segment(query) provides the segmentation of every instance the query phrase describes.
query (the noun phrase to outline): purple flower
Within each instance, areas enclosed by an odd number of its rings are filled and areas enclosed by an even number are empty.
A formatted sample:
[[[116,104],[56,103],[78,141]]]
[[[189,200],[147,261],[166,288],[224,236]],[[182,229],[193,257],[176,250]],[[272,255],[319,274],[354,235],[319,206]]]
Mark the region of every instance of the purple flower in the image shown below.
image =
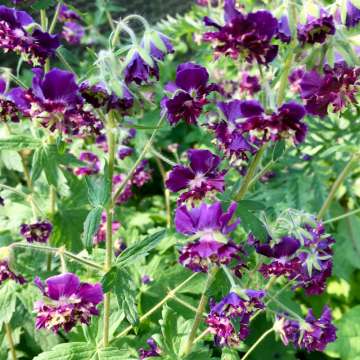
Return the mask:
[[[295,93],[300,93],[301,88],[300,85],[302,78],[305,72],[304,69],[300,68],[295,68],[290,74],[288,78],[289,82],[291,85],[291,90]]]
[[[213,91],[219,91],[218,85],[213,84],[208,84],[209,75],[205,67],[189,62],[181,64],[177,67],[175,84],[171,83],[166,86],[167,90],[173,93],[172,98],[166,97],[162,100],[162,105],[163,109],[167,114],[167,118],[170,124],[173,125],[177,123],[182,119],[189,124],[196,124],[198,118],[202,112],[203,106],[208,102],[206,96]]]
[[[276,37],[285,43],[290,43],[291,39],[291,32],[290,30],[287,16],[282,16],[279,21],[278,24],[279,24],[278,31],[276,35]]]
[[[360,70],[359,68],[351,68],[344,62],[336,63],[333,68],[332,68],[327,65],[324,66],[324,75],[321,75],[314,70],[306,73],[303,76],[300,83],[301,91],[301,96],[305,102],[305,108],[309,114],[316,115],[323,117],[327,115],[329,105],[332,105],[333,111],[338,112],[343,110],[349,103],[358,103],[355,96],[358,90]]]
[[[82,283],[76,275],[72,273],[66,273],[61,275],[53,276],[47,279],[44,284],[37,276],[35,279],[35,283],[42,292],[46,300],[44,301],[37,301],[34,306],[34,310],[37,314],[36,321],[36,329],[44,328],[52,331],[56,333],[61,329],[68,332],[79,323],[89,325],[92,316],[97,316],[99,312],[96,306],[103,301],[103,293],[101,284],[96,284]]]
[[[118,257],[126,248],[126,244],[121,240],[123,239],[116,239],[114,242],[114,253],[115,257]]]
[[[13,89],[9,94],[12,100],[22,111],[24,115],[40,121],[43,126],[48,128],[52,131],[59,130],[66,134],[84,137],[90,135],[99,133],[103,126],[100,120],[95,117],[92,113],[84,109],[78,86],[75,81],[75,77],[73,73],[55,68],[45,74],[40,68],[33,69],[34,75],[32,82],[32,88],[25,90],[18,88]]]
[[[148,284],[153,281],[151,277],[150,276],[145,274],[145,276],[144,274],[141,278],[141,282],[146,285],[147,284]]]
[[[80,84],[80,92],[82,97],[90,104],[95,108],[104,107],[108,112],[112,109],[120,110],[125,113],[133,106],[134,98],[128,88],[122,83],[121,90],[121,94],[115,95],[115,93],[109,91],[104,83],[100,82],[93,85],[90,85],[89,81],[85,81]]]
[[[31,243],[33,242],[37,242],[46,243],[48,240],[51,234],[52,230],[52,224],[49,222],[45,220],[45,221],[38,222],[31,224],[22,224],[20,227],[20,233],[26,240],[27,241]]]
[[[346,3],[347,9],[347,11],[345,23],[346,27],[350,28],[352,27],[356,27],[360,21],[360,9],[353,5],[351,1],[348,0]]]
[[[60,9],[59,16],[59,21],[63,22],[70,21],[77,21],[81,20],[81,17],[74,11],[70,9],[64,4],[62,4]]]
[[[57,35],[51,35],[36,28],[30,35],[25,29],[27,26],[34,23],[32,17],[25,12],[5,7],[1,5],[0,8],[0,48],[2,48],[6,51],[11,51],[22,54],[26,60],[33,66],[44,65],[46,59],[54,54],[60,43]]]
[[[279,334],[284,344],[292,343],[297,348],[304,349],[308,351],[324,351],[327,344],[336,340],[336,328],[332,323],[331,310],[325,305],[321,317],[318,319],[315,318],[311,309],[310,308],[304,322],[300,322],[296,320],[288,319],[286,314],[278,316],[275,324],[275,328]]]
[[[299,229],[288,236],[284,236],[279,239],[275,239],[269,238],[268,241],[262,244],[251,235],[249,237],[249,244],[255,247],[257,252],[271,259],[271,263],[263,263],[259,270],[266,278],[272,275],[277,276],[284,276],[290,280],[294,280],[294,288],[301,287],[309,295],[321,294],[325,289],[327,279],[331,276],[332,268],[332,246],[335,241],[332,237],[326,234],[323,224],[312,219],[310,223],[303,223]]]
[[[227,171],[219,171],[220,158],[207,150],[190,149],[187,153],[189,161],[189,166],[176,165],[170,173],[166,182],[166,186],[173,192],[177,192],[184,190],[180,196],[178,202],[181,203],[189,200],[200,200],[210,193],[215,192],[223,192],[225,187],[224,176]]]
[[[13,122],[19,122],[20,115],[21,115],[20,111],[16,105],[11,99],[11,96],[9,96],[9,93],[6,93],[6,89],[7,85],[5,80],[4,79],[0,77],[0,121],[4,121],[5,122],[9,120]]]
[[[79,160],[86,163],[87,165],[88,166],[79,167],[75,168],[74,171],[75,175],[80,176],[93,175],[99,173],[100,169],[100,161],[98,157],[98,156],[91,152],[82,152],[79,157]]]
[[[144,59],[139,52],[135,50],[135,51],[131,53],[131,56],[127,62],[126,66],[124,70],[124,76],[126,84],[133,82],[139,85],[143,83],[149,83],[150,78],[154,77],[159,81],[159,71],[157,63],[154,61],[151,63]]]
[[[171,43],[169,38],[163,34],[159,32],[154,31],[150,31],[145,33],[144,37],[140,45],[150,54],[153,59],[163,61],[166,54],[174,53],[174,49]]]
[[[126,146],[121,146],[119,150],[118,151],[118,156],[120,160],[122,160],[132,155],[134,151],[134,149],[130,147]]]
[[[205,240],[200,240],[189,243],[182,247],[180,250],[179,262],[184,266],[194,272],[207,272],[212,263],[219,266],[222,265],[228,265],[234,259],[236,263],[234,271],[238,272],[237,276],[241,277],[239,266],[244,268],[244,265],[240,255],[244,253],[243,248],[231,241],[225,243],[212,240],[204,239]]]
[[[249,335],[249,328],[250,318],[256,309],[263,309],[264,305],[261,299],[265,296],[265,291],[245,290],[242,296],[232,291],[217,304],[210,304],[211,310],[206,320],[211,333],[215,335],[215,344],[218,346],[236,346]]]
[[[320,13],[320,17],[316,18],[309,16],[305,25],[298,25],[297,34],[299,42],[303,44],[307,43],[310,44],[320,43],[321,44],[325,42],[328,35],[335,35],[335,26],[333,16],[326,13],[326,12],[322,11]]]
[[[151,357],[160,357],[161,355],[161,351],[160,349],[153,338],[149,338],[147,341],[148,346],[149,344],[150,349],[147,350],[143,348],[139,349],[139,354],[140,360],[142,360]]]
[[[0,285],[1,285],[7,280],[12,280],[20,284],[24,284],[26,282],[25,278],[21,275],[18,275],[14,273],[14,272],[10,270],[8,262],[5,260],[1,260],[0,263]]]
[[[203,40],[215,43],[215,56],[218,57],[221,53],[236,59],[240,56],[244,57],[250,63],[255,60],[260,64],[267,64],[273,60],[276,56],[278,51],[278,46],[271,44],[272,39],[278,34],[278,22],[269,11],[260,11],[244,14],[235,9],[235,0],[225,0],[225,10],[224,15],[225,25],[221,26],[211,19],[207,17],[204,18],[205,25],[215,27],[217,31],[204,33]]]
[[[239,84],[240,90],[243,93],[247,93],[252,96],[253,95],[257,92],[261,90],[261,88],[258,77],[256,76],[251,76],[247,73],[245,71],[242,75],[242,76],[241,80]]]
[[[235,230],[240,221],[237,218],[234,223],[229,224],[236,210],[237,206],[235,202],[231,203],[231,204],[226,212],[222,210],[220,201],[210,205],[202,202],[199,207],[189,209],[184,205],[177,208],[175,216],[175,223],[177,232],[187,235],[198,235],[201,242],[202,241],[215,241],[231,232]]]
[[[83,26],[75,22],[72,22],[68,21],[70,22],[65,22],[62,29],[62,36],[68,43],[72,45],[76,45],[80,44],[81,40],[85,34],[85,30],[84,30]]]
[[[107,213],[103,212],[101,218],[101,223],[99,228],[93,239],[93,243],[97,245],[103,242],[105,242],[106,238],[106,218],[107,220],[106,214]],[[112,232],[114,233],[120,229],[121,225],[122,224],[118,221],[113,221],[112,224]]]

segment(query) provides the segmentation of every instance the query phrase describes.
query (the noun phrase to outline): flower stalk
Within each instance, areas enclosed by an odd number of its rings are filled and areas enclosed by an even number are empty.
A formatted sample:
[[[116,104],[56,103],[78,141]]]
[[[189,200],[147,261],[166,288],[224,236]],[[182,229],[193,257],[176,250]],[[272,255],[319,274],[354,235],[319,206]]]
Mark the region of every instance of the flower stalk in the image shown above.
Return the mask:
[[[330,206],[332,201],[336,195],[337,191],[344,181],[345,179],[350,173],[355,162],[359,160],[360,156],[360,154],[353,154],[348,162],[336,179],[328,195],[317,216],[317,217],[320,221],[323,218]]]
[[[254,350],[268,335],[274,331],[274,328],[270,328],[261,335],[253,345],[252,345],[241,359],[242,360],[244,360],[248,358],[248,357]]]
[[[11,358],[12,360],[16,360],[17,358],[14,341],[13,339],[12,332],[11,328],[9,323],[4,323],[4,326],[7,339],[10,353],[11,354]]]
[[[115,124],[112,111],[108,116],[107,128],[108,158],[108,174],[104,174],[108,177],[109,185],[109,201],[106,207],[106,235],[105,256],[104,271],[106,272],[110,270],[112,262],[113,254],[112,231],[112,223],[113,217],[114,203],[111,199],[112,194],[112,190],[115,156],[115,136],[114,132],[115,128]],[[104,347],[108,346],[109,342],[110,314],[111,292],[107,292],[104,296],[104,322],[103,335]]]
[[[200,299],[197,309],[192,327],[184,349],[184,354],[185,356],[190,353],[196,337],[196,333],[201,321],[204,310],[206,305],[208,301],[208,297],[207,292],[214,280],[217,273],[219,269],[218,267],[214,267],[209,271],[207,280]]]

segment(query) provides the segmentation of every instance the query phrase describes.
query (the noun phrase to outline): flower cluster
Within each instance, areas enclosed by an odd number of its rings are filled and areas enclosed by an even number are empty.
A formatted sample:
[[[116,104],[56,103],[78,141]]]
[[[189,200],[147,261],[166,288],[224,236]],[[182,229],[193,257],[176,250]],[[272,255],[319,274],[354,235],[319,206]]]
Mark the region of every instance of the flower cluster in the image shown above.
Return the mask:
[[[311,309],[309,310],[305,320],[301,321],[288,318],[287,314],[278,315],[274,327],[279,334],[281,339],[285,345],[291,343],[297,348],[304,349],[308,351],[323,351],[327,344],[336,340],[336,328],[331,322],[332,319],[330,310],[326,305],[319,319],[315,318]]]
[[[214,32],[208,32],[203,35],[203,40],[215,43],[215,56],[218,57],[221,53],[236,59],[240,56],[250,63],[255,60],[260,64],[267,64],[275,58],[278,52],[278,46],[273,44],[272,41],[276,36],[278,32],[278,23],[277,19],[273,17],[271,13],[267,11],[258,11],[251,13],[243,14],[235,8],[235,0],[225,0],[224,17],[225,25],[221,26],[211,19],[207,17],[204,18],[205,25],[214,27],[218,30]]]
[[[62,36],[68,43],[72,45],[76,45],[80,43],[85,33],[83,26],[78,23],[81,19],[79,15],[74,11],[70,9],[64,4],[62,4],[59,13],[59,20],[64,23],[62,31]]]
[[[42,126],[47,127],[51,132],[57,130],[65,134],[83,137],[90,135],[99,134],[103,126],[102,122],[94,116],[92,112],[85,110],[84,103],[79,93],[79,88],[75,81],[75,77],[73,73],[55,68],[45,74],[40,68],[33,69],[34,75],[31,88],[27,90],[17,88],[12,91],[11,98],[24,115],[29,117],[34,121],[40,122]]]
[[[206,322],[209,327],[211,333],[215,335],[215,344],[218,346],[234,346],[239,345],[240,341],[245,339],[249,333],[250,316],[258,309],[263,309],[264,305],[261,299],[265,296],[265,291],[248,290],[244,290],[242,294],[231,292],[226,296],[217,304],[214,303],[210,305],[211,311],[207,317]]]
[[[36,319],[36,329],[44,328],[52,331],[56,333],[62,328],[66,333],[79,323],[89,325],[92,316],[96,316],[99,314],[97,305],[103,301],[103,292],[100,284],[96,284],[82,283],[76,275],[72,273],[66,273],[61,275],[53,276],[47,279],[44,284],[37,276],[35,282],[43,294],[46,299],[45,301],[37,301],[34,306],[34,310],[37,314]]]
[[[172,93],[172,97],[164,97],[161,104],[163,109],[166,113],[168,121],[172,125],[176,124],[182,119],[189,124],[196,124],[197,120],[201,114],[204,105],[208,102],[207,95],[213,91],[220,91],[219,87],[215,84],[212,83],[208,84],[209,79],[209,75],[206,69],[199,65],[190,62],[181,64],[177,67],[175,83],[170,83],[166,85],[165,90]]]
[[[142,360],[151,357],[160,357],[161,355],[161,351],[160,349],[153,338],[150,338],[146,341],[150,348],[151,349],[145,350],[147,349],[142,348],[139,350],[139,354],[140,360]]]
[[[6,52],[11,51],[21,54],[27,62],[34,66],[43,65],[45,64],[46,59],[53,55],[60,44],[59,40],[57,35],[53,35],[39,30],[33,19],[28,13],[0,5],[0,47]]]
[[[48,240],[51,234],[52,230],[52,224],[49,222],[45,220],[46,221],[42,221],[31,224],[22,224],[20,227],[20,233],[29,243],[36,242],[46,243]]]
[[[270,115],[265,114],[263,107],[255,100],[232,100],[228,102],[219,102],[218,107],[223,114],[224,119],[209,124],[209,128],[214,131],[216,137],[216,141],[219,147],[230,160],[247,159],[247,154],[256,152],[258,147],[269,141],[277,141],[286,138],[291,138],[295,144],[301,143],[305,138],[307,130],[307,126],[302,120],[305,115],[305,110],[303,106],[294,102],[289,102],[284,104],[275,112]]]
[[[8,262],[5,260],[0,260],[0,285],[2,285],[5,281],[9,279],[14,281],[20,284],[24,284],[26,282],[25,278],[21,275],[19,275],[15,274],[12,270],[10,270]]]
[[[178,199],[178,203],[189,201],[202,200],[206,195],[218,192],[223,192],[225,188],[224,178],[226,171],[220,171],[218,168],[220,164],[220,158],[207,150],[190,149],[187,153],[189,161],[189,166],[176,165],[169,174],[165,185],[173,192],[183,191]]]
[[[288,235],[273,238],[269,236],[268,240],[264,243],[260,243],[251,233],[249,236],[249,244],[255,247],[257,252],[271,259],[271,262],[262,264],[259,270],[267,279],[270,276],[284,276],[290,280],[294,280],[294,287],[302,287],[308,295],[320,294],[324,291],[327,278],[331,275],[332,269],[332,246],[335,241],[332,237],[326,234],[323,224],[312,219],[311,222],[304,223],[298,228]]]
[[[140,188],[150,181],[152,179],[151,172],[147,169],[148,165],[148,160],[142,160],[133,173],[131,178],[126,185],[122,192],[119,196],[116,201],[117,204],[122,204],[127,202],[133,195],[133,187]],[[113,182],[115,185],[122,184],[126,177],[126,175],[122,174],[114,175]],[[115,189],[116,191],[116,186]]]
[[[4,121],[5,122],[9,120],[13,122],[19,122],[20,118],[20,112],[18,108],[15,103],[11,100],[11,90],[10,92],[6,92],[7,83],[4,79],[0,77],[0,121]]]
[[[326,40],[327,36],[335,34],[335,25],[334,21],[333,16],[328,14],[322,10],[319,18],[308,17],[307,22],[303,25],[299,25],[297,30],[297,34],[299,42],[303,44],[307,44],[324,43]]]
[[[151,78],[159,79],[159,72],[158,61],[162,61],[167,53],[168,54],[174,52],[173,47],[168,37],[159,32],[153,31],[146,31],[141,42],[141,47],[138,49],[134,48],[129,52],[125,61],[124,76],[125,82],[128,84],[133,82],[139,85],[143,83],[148,83]]]
[[[94,237],[93,242],[95,244],[99,244],[106,241],[106,221],[107,219],[106,214],[107,213],[103,212],[101,218],[101,223],[99,228],[97,232]],[[112,224],[112,232],[114,233],[120,229],[121,225],[119,221],[113,221]]]
[[[210,205],[203,203],[198,207],[189,209],[185,206],[181,206],[176,209],[175,220],[176,231],[185,235],[193,237],[198,240],[188,243],[180,249],[179,263],[195,272],[207,272],[211,264],[224,265],[230,264],[233,259],[235,263],[234,272],[238,273],[239,269],[244,265],[240,255],[244,254],[243,248],[226,237],[230,232],[234,231],[239,223],[237,218],[232,224],[230,222],[236,210],[236,203],[232,203],[227,211],[223,212],[220,201]]]
[[[338,112],[344,109],[348,104],[357,103],[355,96],[359,89],[359,84],[360,68],[356,67],[356,68],[349,67],[345,62],[336,62],[333,68],[327,65],[324,66],[324,74],[322,75],[314,70],[304,73],[300,81],[301,96],[305,102],[305,106],[308,113],[322,117],[328,114],[330,104],[333,111]]]
[[[95,174],[99,173],[100,169],[100,161],[98,157],[98,156],[91,152],[87,151],[86,152],[82,152],[79,156],[79,160],[87,164],[87,166],[83,166],[75,168],[74,170],[74,174],[78,176],[94,175]]]

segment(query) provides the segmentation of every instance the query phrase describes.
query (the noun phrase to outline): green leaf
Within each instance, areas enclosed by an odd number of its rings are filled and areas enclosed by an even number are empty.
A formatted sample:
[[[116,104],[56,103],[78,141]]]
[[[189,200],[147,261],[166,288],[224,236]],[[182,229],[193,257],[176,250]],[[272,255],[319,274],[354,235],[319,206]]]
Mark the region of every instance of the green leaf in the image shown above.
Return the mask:
[[[80,342],[69,342],[71,343],[66,343],[55,346],[52,350],[44,352],[33,359],[36,360],[108,360],[112,359],[121,360],[125,360],[129,359],[128,351],[120,350],[114,347],[101,348],[97,349],[96,346],[90,343]]]
[[[46,178],[49,184],[49,185],[53,185],[56,187],[58,183],[59,174],[58,173],[58,165],[57,150],[56,145],[51,144],[47,146],[43,147],[42,154],[42,163]]]
[[[88,196],[90,204],[95,207],[100,206],[105,206],[109,199],[110,195],[110,183],[107,176],[104,176],[100,178],[90,177],[85,178],[88,190]]]
[[[343,360],[360,360],[360,305],[357,305],[349,310],[336,324],[337,329],[337,340],[333,343],[329,344],[327,348],[326,347],[326,352],[330,354],[335,354]]]
[[[238,202],[238,206],[239,208],[243,208],[249,210],[265,210],[265,205],[264,203],[252,200],[242,200]]]
[[[272,156],[272,160],[275,161],[279,159],[284,153],[286,148],[285,141],[283,140],[281,141],[276,142],[275,147],[274,145]]]
[[[12,280],[8,280],[1,286],[0,291],[0,329],[5,321],[5,323],[11,322],[10,321],[15,310],[16,302],[16,285]]]
[[[101,219],[101,217],[103,209],[99,207],[96,207],[91,210],[88,214],[86,219],[84,223],[84,227],[83,242],[85,248],[89,251],[91,251],[93,246],[93,238],[97,231],[100,225]]]
[[[255,236],[255,237],[261,241],[265,240],[267,236],[267,232],[264,225],[253,213],[249,211],[245,208],[239,207],[236,212],[239,217],[240,217],[242,226],[244,227],[246,231],[251,231]]]
[[[177,319],[178,315],[168,306],[164,304],[162,312],[162,320],[159,321],[161,329],[163,336],[163,344],[165,348],[166,353],[176,358],[177,350],[175,347],[174,341],[177,339]]]
[[[137,259],[141,256],[144,256],[158,244],[167,234],[166,230],[162,230],[155,233],[138,242],[124,250],[117,258],[115,266],[121,268],[127,266]]]
[[[240,359],[238,353],[235,349],[227,348],[223,348],[221,358],[221,360],[238,360]]]
[[[38,148],[41,144],[40,140],[33,137],[22,135],[15,135],[5,139],[0,139],[0,150],[14,150],[18,151],[24,149],[34,149]]]
[[[133,325],[138,324],[138,316],[136,302],[137,289],[128,271],[124,269],[117,269],[117,280],[114,287],[114,292],[117,298],[119,306],[123,311],[125,315],[127,320]]]
[[[54,4],[55,4],[55,0],[37,0],[31,7],[35,10],[39,10],[46,9]]]
[[[31,176],[32,182],[35,182],[40,176],[43,169],[43,149],[40,147],[34,151],[33,158],[32,157]]]

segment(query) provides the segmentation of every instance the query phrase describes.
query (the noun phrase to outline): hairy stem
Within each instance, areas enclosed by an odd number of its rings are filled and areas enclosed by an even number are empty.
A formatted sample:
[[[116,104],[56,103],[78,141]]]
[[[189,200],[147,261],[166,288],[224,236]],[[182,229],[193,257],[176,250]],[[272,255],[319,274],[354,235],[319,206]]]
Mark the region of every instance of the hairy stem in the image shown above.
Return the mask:
[[[42,251],[54,254],[58,254],[61,253],[66,257],[67,257],[87,267],[93,268],[97,270],[103,270],[103,266],[100,265],[90,260],[85,259],[74,254],[66,250],[48,246],[47,245],[33,244],[25,242],[15,242],[10,245],[10,247],[15,248],[17,247],[22,248],[29,248],[35,250]]]
[[[158,122],[156,127],[153,131],[149,139],[145,145],[137,160],[135,162],[133,166],[128,173],[126,177],[120,185],[118,189],[116,191],[113,197],[112,202],[115,203],[117,199],[122,192],[125,187],[132,176],[137,167],[150,149],[153,142],[156,134],[164,118],[164,114]]]
[[[184,355],[188,355],[191,351],[194,342],[196,337],[196,333],[201,321],[204,310],[208,300],[207,292],[213,282],[215,278],[216,272],[217,274],[219,268],[215,267],[209,271],[207,280],[200,299],[195,316],[193,324],[184,349]]]
[[[330,219],[323,221],[323,224],[335,222],[351,216],[356,214],[360,212],[360,208],[355,210],[354,210]]]
[[[159,169],[160,173],[162,177],[164,190],[164,198],[166,213],[166,226],[167,228],[171,228],[171,210],[170,197],[170,193],[166,186],[166,173],[163,165],[158,155],[152,150],[154,152],[155,156],[155,160]]]
[[[248,357],[259,344],[272,332],[275,330],[272,328],[270,328],[261,335],[257,340],[248,350],[241,359],[242,360],[244,360],[248,358]]]
[[[115,157],[115,134],[114,136],[115,125],[112,112],[110,112],[108,116],[107,131],[108,155],[108,173],[103,176],[108,176],[108,180],[110,184],[109,189],[109,199],[111,199],[112,194],[113,182],[114,165]],[[110,270],[112,262],[113,254],[112,233],[112,229],[113,211],[114,203],[110,200],[109,202],[106,207],[106,235],[105,256],[104,271],[106,272]],[[110,312],[111,292],[107,292],[104,296],[104,314],[103,337],[104,345],[105,347],[109,345]]]
[[[348,162],[336,179],[329,193],[327,198],[321,208],[317,216],[319,220],[323,218],[331,204],[331,203],[335,196],[337,191],[344,181],[346,177],[351,173],[352,167],[355,163],[360,157],[360,155],[358,154],[353,154]]]
[[[256,172],[257,168],[260,163],[262,157],[267,147],[266,143],[259,149],[250,165],[241,185],[241,186],[238,192],[235,196],[234,198],[237,202],[238,201],[242,200],[247,191],[252,180]]]
[[[60,0],[57,5],[54,16],[52,20],[51,24],[49,28],[49,33],[52,34],[54,32],[55,28],[57,22],[61,7],[64,1]]]
[[[12,360],[16,360],[17,358],[14,342],[12,334],[12,331],[9,323],[4,323],[4,326],[7,339],[10,353],[11,354],[11,358]]]

